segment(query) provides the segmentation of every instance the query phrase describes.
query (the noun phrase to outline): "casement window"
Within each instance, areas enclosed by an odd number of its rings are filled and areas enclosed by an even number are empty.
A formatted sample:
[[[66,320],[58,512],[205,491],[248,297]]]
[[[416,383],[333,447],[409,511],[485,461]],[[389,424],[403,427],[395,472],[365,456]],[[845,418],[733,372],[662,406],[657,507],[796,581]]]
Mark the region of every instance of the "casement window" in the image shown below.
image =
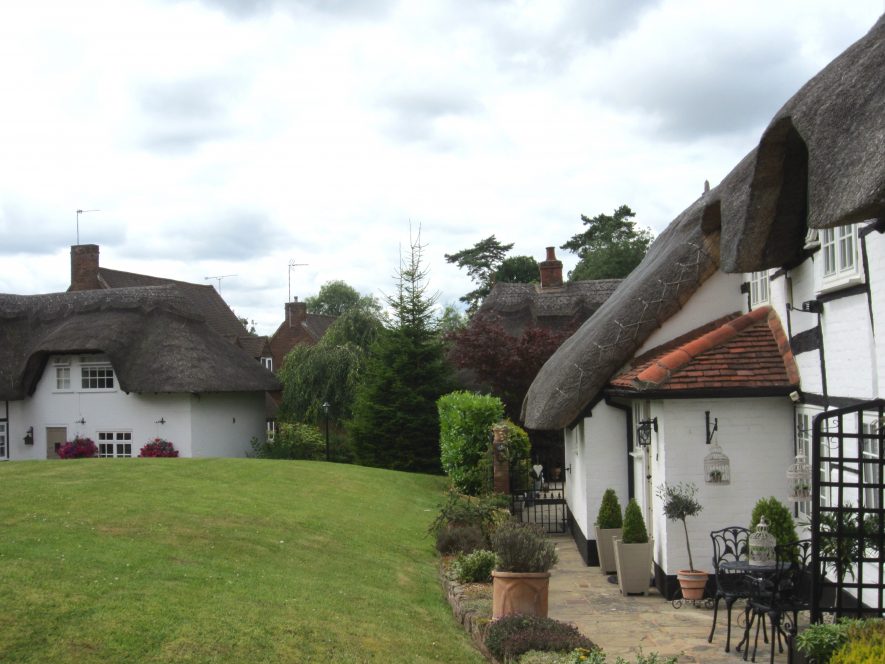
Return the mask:
[[[8,445],[8,438],[7,427],[8,425],[6,421],[0,421],[0,460],[4,460],[8,459],[9,452]]]
[[[751,272],[750,281],[750,302],[752,308],[769,302],[769,277],[767,271]]]
[[[131,432],[125,431],[100,431],[97,433],[98,441],[98,456],[102,458],[128,457],[132,457],[132,453]]]
[[[879,463],[881,438],[877,435],[879,431],[879,424],[866,422],[862,425],[864,436],[862,447],[862,476],[864,487],[863,504],[865,508],[879,509],[882,504],[882,489],[880,483],[880,470]]]
[[[812,415],[805,411],[797,411],[796,416],[796,455],[800,454],[804,455],[807,462],[811,464],[812,422]],[[809,522],[811,517],[811,501],[802,501],[797,503],[797,510],[800,517],[805,517]]]
[[[81,366],[81,388],[84,390],[110,390],[114,389],[114,375],[113,368],[109,365],[88,365],[86,366]]]
[[[56,391],[67,391],[71,389],[71,371],[69,366],[55,366],[56,378]]]
[[[261,361],[264,367],[270,371],[273,371],[273,361],[272,357],[261,357]]]
[[[857,246],[857,228],[855,224],[820,230],[821,248],[823,259],[823,275],[824,281],[840,280],[844,278],[849,278],[858,274]]]
[[[269,442],[273,442],[275,437],[276,429],[276,421],[270,419],[266,421],[266,440]]]

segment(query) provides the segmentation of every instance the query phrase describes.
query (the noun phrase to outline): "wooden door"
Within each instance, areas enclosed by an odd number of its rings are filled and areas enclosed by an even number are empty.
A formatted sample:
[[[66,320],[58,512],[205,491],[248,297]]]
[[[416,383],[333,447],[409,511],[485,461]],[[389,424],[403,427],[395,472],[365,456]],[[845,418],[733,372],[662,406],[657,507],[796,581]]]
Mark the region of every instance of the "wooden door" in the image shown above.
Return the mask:
[[[66,427],[47,427],[46,430],[47,452],[47,459],[58,459],[58,449],[67,439]]]

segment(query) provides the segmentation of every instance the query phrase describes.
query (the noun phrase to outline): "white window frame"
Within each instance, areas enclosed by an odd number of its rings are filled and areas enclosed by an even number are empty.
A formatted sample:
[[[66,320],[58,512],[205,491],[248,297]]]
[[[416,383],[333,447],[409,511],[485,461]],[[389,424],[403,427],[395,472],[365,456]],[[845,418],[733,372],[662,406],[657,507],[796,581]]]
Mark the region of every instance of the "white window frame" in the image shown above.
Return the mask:
[[[858,252],[858,224],[851,224],[834,228],[820,229],[821,263],[821,287],[818,292],[823,292],[861,283],[863,279],[860,270]]]
[[[266,438],[267,442],[273,442],[275,438],[276,428],[276,420],[268,419],[266,422]]]
[[[862,463],[862,477],[865,487],[863,501],[864,507],[878,509],[882,504],[882,494],[877,489],[865,486],[869,483],[878,485],[880,480],[879,473],[879,467],[877,463]],[[863,438],[861,448],[861,456],[878,461],[879,453],[880,437],[873,438]],[[864,422],[862,427],[863,435],[876,436],[879,431],[879,422]]]
[[[262,356],[261,361],[263,366],[270,371],[273,371],[273,358],[268,356]]]
[[[111,364],[107,363],[93,363],[89,364],[82,364],[80,368],[80,390],[86,392],[111,392],[116,391],[116,376]],[[96,386],[94,387],[86,383],[95,381]],[[94,371],[96,375],[88,375]],[[110,387],[106,382],[110,380]],[[104,385],[98,385],[104,381]]]
[[[55,378],[56,382],[55,389],[56,392],[68,392],[72,391],[71,386],[71,366],[55,366]]]
[[[770,284],[768,271],[754,272],[750,273],[749,283],[750,285],[750,303],[751,307],[756,307],[762,305],[768,304],[770,300]]]
[[[0,461],[8,460],[9,456],[8,424],[6,420],[0,422]]]
[[[97,432],[98,457],[103,458],[130,458],[133,456],[132,451],[132,432],[125,430],[108,430]]]
[[[797,409],[796,414],[796,454],[803,454],[807,462],[811,464],[811,449],[813,436],[812,427],[813,418],[817,414],[803,409]],[[803,501],[797,503],[797,510],[800,517],[805,517],[810,523],[812,508],[811,500]]]

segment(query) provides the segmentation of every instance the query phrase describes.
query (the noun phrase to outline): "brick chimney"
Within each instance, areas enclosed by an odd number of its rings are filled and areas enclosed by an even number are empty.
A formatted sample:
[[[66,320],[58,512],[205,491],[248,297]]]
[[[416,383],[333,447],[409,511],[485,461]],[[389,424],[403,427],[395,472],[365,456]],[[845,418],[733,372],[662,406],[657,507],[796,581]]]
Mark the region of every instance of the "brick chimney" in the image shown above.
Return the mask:
[[[99,262],[99,246],[95,244],[71,245],[71,281],[69,291],[93,290],[101,288],[98,278]]]
[[[285,305],[285,311],[286,317],[289,327],[294,327],[301,324],[306,318],[307,314],[305,302],[299,302],[296,296],[292,302],[287,302]]]
[[[546,247],[546,259],[539,264],[540,270],[540,274],[541,288],[554,288],[563,286],[562,269],[563,263],[555,257],[555,247]]]

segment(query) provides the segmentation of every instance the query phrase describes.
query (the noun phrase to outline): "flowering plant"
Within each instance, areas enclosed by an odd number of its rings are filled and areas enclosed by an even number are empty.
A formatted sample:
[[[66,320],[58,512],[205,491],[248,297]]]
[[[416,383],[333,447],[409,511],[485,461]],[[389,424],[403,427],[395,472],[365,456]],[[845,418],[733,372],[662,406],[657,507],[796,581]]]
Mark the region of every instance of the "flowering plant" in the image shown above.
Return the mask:
[[[89,458],[97,456],[97,445],[89,438],[82,438],[78,436],[71,441],[67,441],[58,448],[58,456],[62,459],[85,458]]]
[[[159,438],[155,438],[142,447],[138,457],[179,457],[179,452],[174,447],[173,443]]]

